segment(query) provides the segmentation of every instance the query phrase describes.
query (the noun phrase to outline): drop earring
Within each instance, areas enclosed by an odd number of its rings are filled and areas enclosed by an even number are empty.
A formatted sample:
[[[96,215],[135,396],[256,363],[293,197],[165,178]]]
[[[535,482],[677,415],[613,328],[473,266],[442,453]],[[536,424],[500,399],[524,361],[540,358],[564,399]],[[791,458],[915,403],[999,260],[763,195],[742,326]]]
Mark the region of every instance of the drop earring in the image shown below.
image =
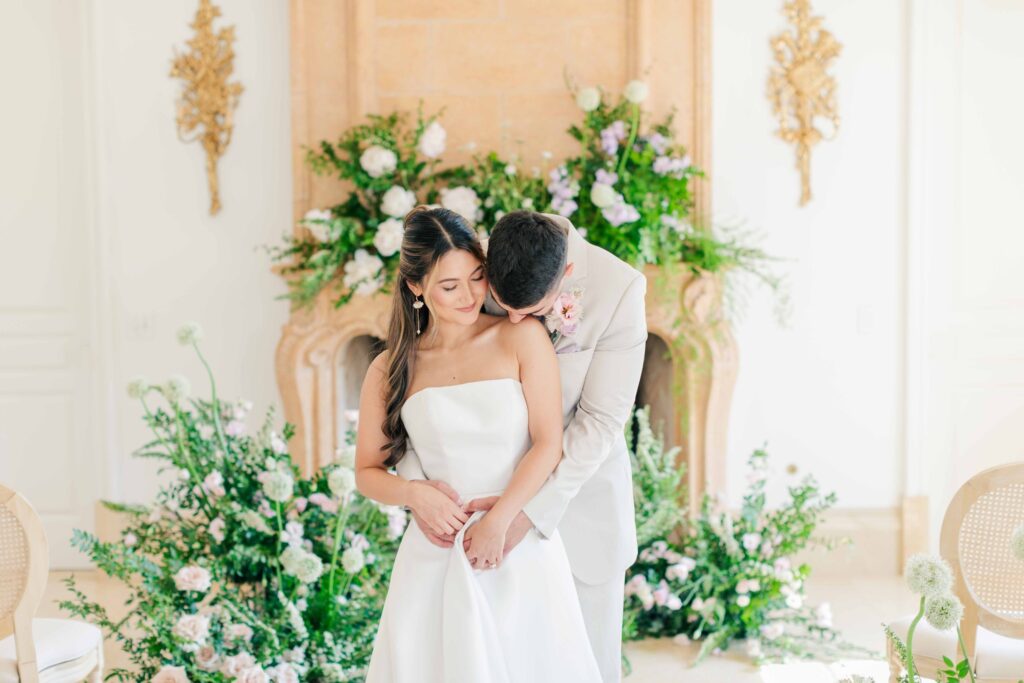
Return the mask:
[[[412,306],[416,312],[417,324],[417,328],[416,332],[418,336],[421,332],[420,319],[419,311],[424,307],[424,303],[420,296],[417,296]]]

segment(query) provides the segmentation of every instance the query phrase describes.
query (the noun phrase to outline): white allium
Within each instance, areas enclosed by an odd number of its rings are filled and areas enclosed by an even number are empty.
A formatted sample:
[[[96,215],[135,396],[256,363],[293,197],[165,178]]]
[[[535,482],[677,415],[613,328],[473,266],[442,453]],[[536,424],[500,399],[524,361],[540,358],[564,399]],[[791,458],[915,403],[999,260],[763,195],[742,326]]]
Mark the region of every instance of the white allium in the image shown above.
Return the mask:
[[[323,563],[317,555],[308,552],[304,552],[293,565],[291,573],[303,583],[311,583],[317,580],[321,576],[323,569]]]
[[[135,377],[127,384],[127,392],[129,396],[134,399],[141,399],[150,388],[148,381],[143,377]]]
[[[352,259],[345,263],[344,270],[343,284],[360,295],[369,295],[377,291],[382,283],[380,275],[383,268],[383,262],[379,257],[372,255],[365,249],[358,249]]]
[[[340,467],[331,471],[328,477],[328,486],[336,498],[343,499],[353,492],[356,487],[354,471],[346,467]]]
[[[586,112],[590,112],[594,110],[599,106],[601,99],[600,91],[595,87],[584,87],[579,90],[576,95],[576,103],[579,108]]]
[[[402,218],[414,208],[417,201],[414,192],[397,185],[391,187],[383,194],[381,202],[381,211],[386,215],[398,218]]]
[[[202,644],[205,640],[209,633],[209,619],[205,616],[194,614],[188,614],[179,618],[172,630],[174,635],[186,641],[193,643]]]
[[[379,224],[377,231],[374,237],[373,243],[379,254],[384,257],[389,257],[399,251],[403,240],[404,232],[404,224],[399,218],[390,218]]]
[[[190,384],[187,378],[181,375],[173,375],[162,388],[165,397],[170,401],[175,403],[184,399],[190,394],[191,389]]]
[[[964,607],[958,598],[951,594],[931,595],[925,601],[925,618],[930,625],[939,630],[944,631],[954,628],[960,621],[964,612]]]
[[[1015,557],[1023,561],[1024,561],[1024,523],[1013,532],[1011,539],[1011,549]]]
[[[591,202],[598,208],[604,208],[610,206],[616,202],[619,195],[610,185],[603,183],[593,183],[590,195]]]
[[[306,553],[301,547],[289,545],[278,557],[284,571],[290,575],[294,575],[299,562]]]
[[[941,595],[949,592],[953,582],[953,574],[952,570],[946,561],[939,557],[922,554],[917,554],[908,559],[906,570],[906,576],[907,584],[914,593],[925,596]]]
[[[269,471],[261,474],[262,488],[264,494],[272,501],[280,503],[287,502],[291,497],[293,492],[294,482],[290,475],[282,471]]]
[[[188,322],[180,328],[177,333],[177,338],[180,344],[185,345],[194,344],[202,339],[202,330],[199,324],[195,322]]]
[[[360,157],[360,165],[371,177],[377,178],[394,172],[397,166],[397,157],[394,152],[378,145],[372,145],[364,151]]]
[[[355,445],[347,445],[338,448],[335,453],[335,460],[341,467],[354,468],[355,464],[355,459],[356,449]]]
[[[441,205],[445,208],[457,213],[471,223],[475,223],[479,218],[480,207],[481,203],[479,197],[473,189],[468,187],[457,187],[453,188],[446,188],[441,190]]]
[[[425,156],[429,158],[435,158],[441,155],[445,151],[446,145],[446,131],[438,121],[433,121],[423,132],[420,138],[418,149]]]
[[[645,82],[638,80],[631,80],[626,86],[624,90],[624,95],[627,100],[634,104],[638,104],[644,101],[647,97],[649,93],[649,88]]]
[[[353,547],[348,547],[342,554],[341,562],[345,571],[351,574],[359,572],[365,565],[365,558],[361,548]]]

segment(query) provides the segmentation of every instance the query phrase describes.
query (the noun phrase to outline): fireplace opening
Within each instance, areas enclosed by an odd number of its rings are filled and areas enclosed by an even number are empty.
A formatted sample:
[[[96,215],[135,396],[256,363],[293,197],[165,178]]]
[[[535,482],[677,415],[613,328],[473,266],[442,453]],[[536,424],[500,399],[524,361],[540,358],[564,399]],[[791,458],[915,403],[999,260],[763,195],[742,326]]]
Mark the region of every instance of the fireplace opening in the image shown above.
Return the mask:
[[[682,445],[674,393],[674,368],[670,346],[660,337],[652,333],[648,337],[643,367],[635,401],[637,407],[650,406],[651,425],[654,432],[663,436],[666,449]]]
[[[336,422],[339,428],[338,434],[343,435],[356,426],[346,415],[348,411],[358,411],[362,384],[366,373],[371,363],[384,348],[385,342],[380,338],[370,335],[361,335],[351,338],[338,355],[338,371],[335,375],[338,379],[338,399],[335,404],[337,409]]]

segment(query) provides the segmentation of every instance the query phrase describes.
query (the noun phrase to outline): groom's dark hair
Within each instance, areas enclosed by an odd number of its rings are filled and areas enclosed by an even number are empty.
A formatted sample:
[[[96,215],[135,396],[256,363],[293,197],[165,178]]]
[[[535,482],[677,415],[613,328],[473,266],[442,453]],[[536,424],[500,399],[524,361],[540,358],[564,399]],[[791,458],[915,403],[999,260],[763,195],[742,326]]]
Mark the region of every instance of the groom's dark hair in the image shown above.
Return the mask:
[[[490,283],[502,304],[513,309],[523,309],[534,305],[544,298],[560,281],[566,265],[568,239],[564,230],[548,217],[537,212],[523,210],[510,212],[500,219],[491,231],[487,251],[487,273]]]

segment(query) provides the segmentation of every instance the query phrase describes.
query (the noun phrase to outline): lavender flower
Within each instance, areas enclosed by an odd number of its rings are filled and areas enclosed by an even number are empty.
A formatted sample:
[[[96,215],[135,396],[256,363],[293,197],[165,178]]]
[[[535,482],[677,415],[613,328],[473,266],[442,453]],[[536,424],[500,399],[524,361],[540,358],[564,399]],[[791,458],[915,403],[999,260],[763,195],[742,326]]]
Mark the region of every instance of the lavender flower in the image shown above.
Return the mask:
[[[620,143],[625,140],[628,132],[625,122],[617,120],[600,132],[601,144],[603,151],[609,155],[616,155]]]

